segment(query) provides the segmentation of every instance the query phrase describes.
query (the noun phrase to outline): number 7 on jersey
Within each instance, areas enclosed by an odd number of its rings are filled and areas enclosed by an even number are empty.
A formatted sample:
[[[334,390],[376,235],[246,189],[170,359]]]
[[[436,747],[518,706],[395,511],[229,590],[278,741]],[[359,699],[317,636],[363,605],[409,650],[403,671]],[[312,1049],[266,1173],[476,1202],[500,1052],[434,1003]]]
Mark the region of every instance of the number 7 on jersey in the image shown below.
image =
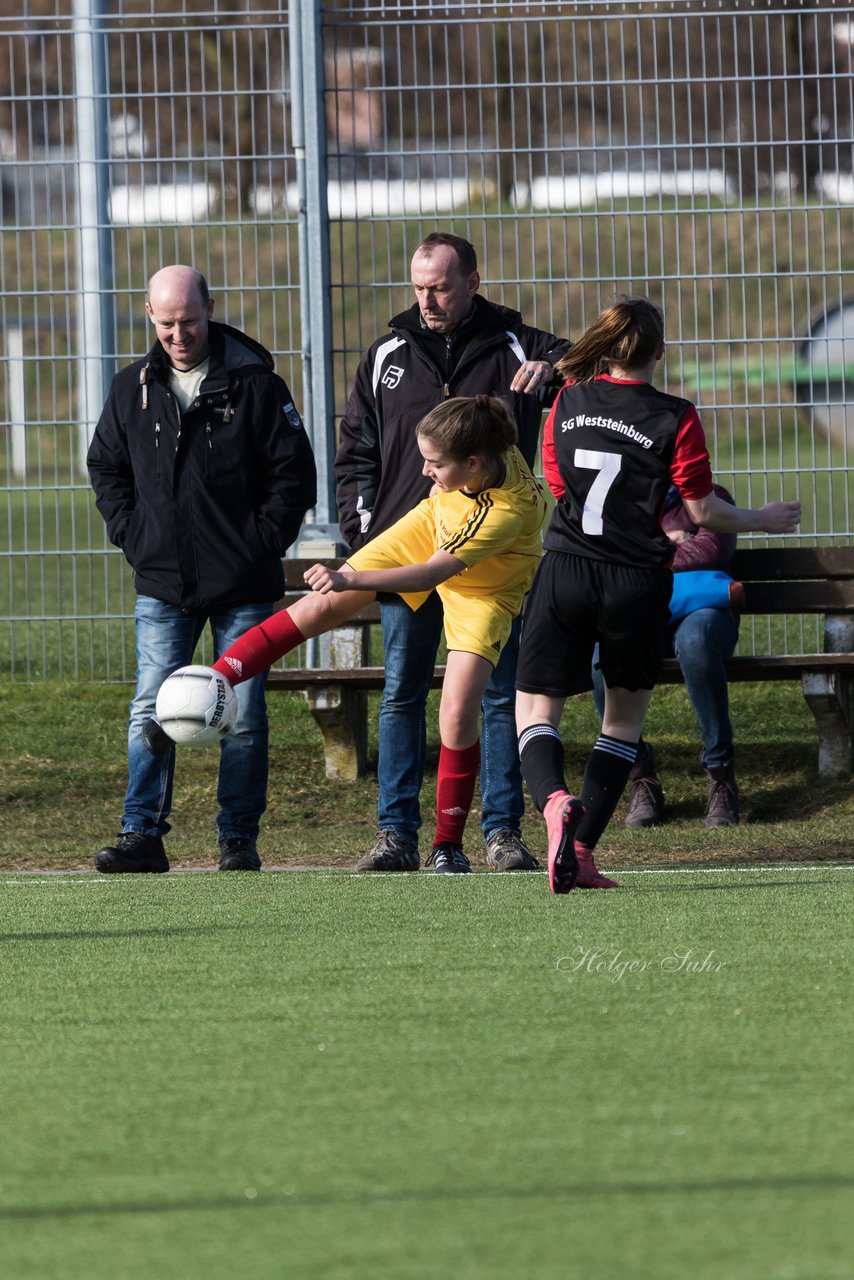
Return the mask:
[[[584,505],[582,516],[582,531],[589,535],[603,535],[603,511],[606,497],[620,470],[622,461],[621,455],[594,450],[576,449],[574,455],[574,463],[579,468],[593,470],[598,473],[590,486]]]

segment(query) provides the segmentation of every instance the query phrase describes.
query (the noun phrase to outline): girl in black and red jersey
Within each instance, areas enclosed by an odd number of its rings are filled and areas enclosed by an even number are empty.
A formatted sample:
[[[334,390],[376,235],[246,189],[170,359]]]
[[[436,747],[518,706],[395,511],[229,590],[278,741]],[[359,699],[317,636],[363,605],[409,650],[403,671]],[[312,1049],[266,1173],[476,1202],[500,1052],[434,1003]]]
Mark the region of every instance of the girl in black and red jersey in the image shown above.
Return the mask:
[[[544,474],[558,502],[544,540],[546,552],[529,596],[517,673],[517,724],[523,777],[547,824],[549,880],[553,893],[568,893],[573,887],[610,888],[616,885],[595,866],[594,850],[625,787],[666,647],[673,547],[661,529],[660,517],[668,487],[674,483],[693,522],[721,532],[761,531],[777,535],[795,530],[801,516],[799,502],[772,502],[757,510],[735,508],[715,495],[703,430],[693,404],[654,388],[650,381],[664,350],[662,311],[645,298],[623,298],[602,312],[555,368],[567,380],[546,422],[543,450]],[[602,732],[588,760],[578,799],[567,790],[559,726],[566,697],[591,689],[591,655],[597,641],[606,694]]]

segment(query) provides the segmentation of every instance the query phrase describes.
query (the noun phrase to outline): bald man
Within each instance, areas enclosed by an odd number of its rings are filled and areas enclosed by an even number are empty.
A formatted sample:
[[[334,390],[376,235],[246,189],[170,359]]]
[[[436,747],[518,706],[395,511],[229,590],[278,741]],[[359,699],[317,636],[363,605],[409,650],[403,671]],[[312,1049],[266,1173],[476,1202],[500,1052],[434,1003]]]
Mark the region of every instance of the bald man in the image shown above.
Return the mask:
[[[316,500],[316,471],[311,448],[289,389],[275,372],[271,353],[245,333],[213,320],[214,304],[203,274],[188,265],[172,265],[155,272],[149,283],[145,307],[156,337],[150,352],[116,375],[88,452],[89,474],[110,540],[121,550],[134,571],[137,680],[128,729],[128,783],[118,838],[97,853],[94,866],[102,873],[166,872],[170,869],[162,837],[170,830],[174,749],[158,757],[147,751],[142,728],[153,715],[157,688],[172,671],[191,662],[201,633],[210,625],[214,658],[249,628],[269,617],[285,590],[281,559]],[[257,839],[266,801],[268,759],[265,673],[240,686],[238,719],[220,751],[216,826],[220,870],[259,870]]]

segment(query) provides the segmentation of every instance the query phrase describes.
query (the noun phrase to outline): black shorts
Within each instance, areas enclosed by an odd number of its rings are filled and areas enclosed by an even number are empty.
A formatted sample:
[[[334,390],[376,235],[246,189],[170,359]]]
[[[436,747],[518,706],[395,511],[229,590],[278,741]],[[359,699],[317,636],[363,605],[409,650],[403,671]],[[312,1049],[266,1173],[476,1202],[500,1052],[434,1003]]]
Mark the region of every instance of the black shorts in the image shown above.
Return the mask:
[[[562,698],[592,689],[591,665],[594,646],[599,643],[599,664],[607,686],[633,690],[654,688],[667,650],[672,573],[669,569],[632,567],[556,551],[547,551],[538,569],[525,609],[516,681],[517,690]]]

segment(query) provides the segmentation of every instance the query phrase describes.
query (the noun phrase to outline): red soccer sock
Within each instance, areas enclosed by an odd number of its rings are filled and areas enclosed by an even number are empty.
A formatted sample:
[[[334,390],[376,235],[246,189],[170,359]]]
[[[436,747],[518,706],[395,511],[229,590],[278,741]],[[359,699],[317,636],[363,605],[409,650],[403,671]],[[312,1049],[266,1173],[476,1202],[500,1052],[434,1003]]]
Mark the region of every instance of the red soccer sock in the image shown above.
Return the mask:
[[[236,685],[252,678],[268,668],[273,662],[303,642],[305,638],[286,610],[281,610],[265,621],[250,629],[229,646],[213,665],[213,669],[225,677],[231,685]]]
[[[442,744],[440,751],[437,782],[437,820],[433,847],[446,842],[461,846],[467,818],[471,807],[480,760],[480,743],[478,739],[473,746],[462,750],[453,750]]]

